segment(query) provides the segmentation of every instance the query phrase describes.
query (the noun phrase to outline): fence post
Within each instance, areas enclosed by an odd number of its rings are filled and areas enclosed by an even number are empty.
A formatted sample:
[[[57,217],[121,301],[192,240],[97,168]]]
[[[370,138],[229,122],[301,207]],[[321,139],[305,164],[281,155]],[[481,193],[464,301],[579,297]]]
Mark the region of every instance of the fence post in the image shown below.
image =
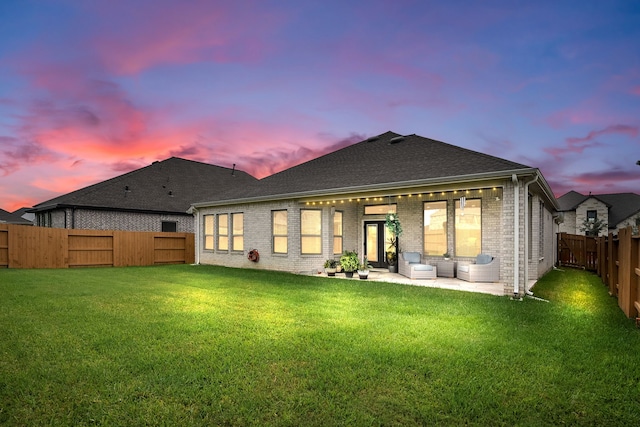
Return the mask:
[[[619,260],[618,264],[619,268],[618,276],[619,294],[618,302],[620,307],[627,317],[635,317],[638,313],[634,304],[637,298],[637,290],[635,268],[631,266],[638,257],[638,247],[632,243],[632,231],[631,227],[618,230],[619,248]]]

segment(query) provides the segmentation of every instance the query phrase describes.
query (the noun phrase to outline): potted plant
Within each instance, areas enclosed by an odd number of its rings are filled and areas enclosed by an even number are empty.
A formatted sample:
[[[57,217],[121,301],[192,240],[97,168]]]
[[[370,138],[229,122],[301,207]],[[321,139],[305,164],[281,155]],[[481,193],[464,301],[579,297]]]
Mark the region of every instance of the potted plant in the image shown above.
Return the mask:
[[[402,227],[397,215],[393,213],[388,213],[385,218],[385,225],[391,235],[389,242],[390,243],[387,249],[387,262],[389,266],[389,271],[393,273],[397,272],[398,246],[398,237],[403,233]]]
[[[397,253],[395,249],[390,246],[388,251],[386,252],[386,256],[387,262],[389,266],[389,272],[392,273],[396,273],[397,271]]]
[[[364,257],[363,261],[358,267],[358,274],[360,279],[367,279],[368,277],[369,272],[369,268],[371,268],[370,264],[368,262],[367,257]]]
[[[450,255],[448,251],[444,253],[443,256],[445,260],[449,260],[450,259]]]
[[[327,275],[330,276],[335,276],[338,262],[334,259],[327,259],[324,264],[324,268]]]
[[[340,259],[340,264],[342,269],[345,273],[345,277],[353,277],[353,273],[357,270],[360,265],[357,252],[353,251],[348,251],[346,249]]]

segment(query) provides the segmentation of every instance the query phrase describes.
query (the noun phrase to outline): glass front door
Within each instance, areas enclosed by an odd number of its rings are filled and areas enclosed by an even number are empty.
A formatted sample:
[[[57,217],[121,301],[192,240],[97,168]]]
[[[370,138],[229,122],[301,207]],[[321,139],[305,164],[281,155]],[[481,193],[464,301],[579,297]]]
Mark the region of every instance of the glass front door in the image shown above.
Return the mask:
[[[377,268],[387,268],[386,255],[387,246],[390,246],[390,236],[384,221],[369,221],[365,223],[365,233],[364,252],[370,265]]]

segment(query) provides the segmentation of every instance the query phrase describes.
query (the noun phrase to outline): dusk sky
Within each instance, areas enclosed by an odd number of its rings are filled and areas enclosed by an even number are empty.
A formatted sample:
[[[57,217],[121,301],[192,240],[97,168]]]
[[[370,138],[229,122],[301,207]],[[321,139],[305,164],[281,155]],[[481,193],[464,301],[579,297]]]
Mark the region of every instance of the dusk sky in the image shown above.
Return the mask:
[[[587,193],[640,192],[640,72],[640,2],[635,0],[583,1],[443,1],[265,0],[261,1],[133,0],[1,0],[0,13],[0,207],[11,212],[173,156],[241,169],[259,178],[368,137],[389,131],[428,137],[539,168],[558,197],[571,190]]]

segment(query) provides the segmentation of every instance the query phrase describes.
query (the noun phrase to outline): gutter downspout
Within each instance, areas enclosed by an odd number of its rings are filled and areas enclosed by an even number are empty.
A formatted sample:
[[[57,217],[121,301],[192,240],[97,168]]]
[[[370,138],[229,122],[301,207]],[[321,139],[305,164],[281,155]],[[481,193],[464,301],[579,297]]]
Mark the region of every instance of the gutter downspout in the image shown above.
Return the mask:
[[[194,234],[195,257],[194,261],[196,266],[200,264],[200,240],[199,236],[200,222],[199,220],[200,216],[198,209],[192,206],[191,208],[191,212],[194,217],[194,228],[195,236]]]
[[[512,181],[514,185],[514,252],[513,250],[514,257],[513,270],[514,288],[514,299],[517,299],[519,295],[519,193],[518,178],[516,174],[512,174]]]
[[[527,288],[529,277],[529,220],[528,222],[529,214],[528,204],[529,194],[529,190],[528,192],[529,185],[534,183],[538,180],[539,176],[537,173],[533,179],[525,183],[524,187],[525,195],[525,201],[524,206],[525,212],[524,217],[525,227],[524,240],[525,238],[524,255],[525,255],[524,260],[526,267],[524,273],[524,280],[525,292],[529,291]]]

